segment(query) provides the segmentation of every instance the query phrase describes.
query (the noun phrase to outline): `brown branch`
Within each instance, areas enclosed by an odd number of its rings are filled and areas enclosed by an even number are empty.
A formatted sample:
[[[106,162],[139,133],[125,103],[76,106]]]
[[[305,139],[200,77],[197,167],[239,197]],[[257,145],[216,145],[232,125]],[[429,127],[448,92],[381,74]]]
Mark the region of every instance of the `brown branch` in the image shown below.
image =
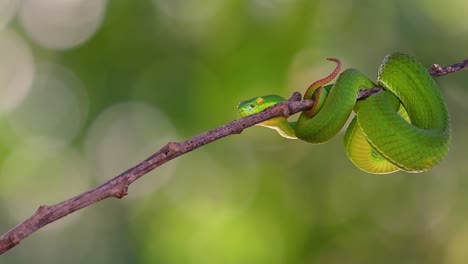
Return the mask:
[[[16,245],[25,238],[42,227],[67,215],[99,201],[110,197],[121,198],[126,195],[129,185],[145,174],[165,163],[181,155],[229,135],[235,134],[239,134],[246,128],[274,117],[283,116],[287,117],[293,114],[310,108],[313,104],[312,100],[301,101],[301,95],[296,92],[291,98],[270,108],[266,111],[237,120],[200,134],[192,138],[179,142],[170,142],[158,151],[143,161],[114,178],[91,190],[54,205],[43,205],[29,218],[0,237],[0,254],[4,253]]]
[[[438,64],[433,64],[428,70],[430,74],[434,77],[438,77],[451,73],[457,72],[462,70],[468,68],[468,59],[466,59],[462,61],[445,67],[442,67]]]
[[[272,118],[281,116],[288,117],[296,113],[309,109],[313,104],[313,100],[301,100],[301,96],[298,92],[294,92],[291,98],[272,107],[260,113],[242,118],[203,133],[181,142],[170,142],[158,151],[143,161],[112,179],[91,190],[54,205],[42,205],[38,209],[31,217],[7,232],[0,237],[0,255],[19,244],[21,240],[27,237],[42,227],[74,212],[97,202],[111,197],[120,198],[124,197],[127,193],[129,185],[147,173],[167,162],[177,157],[224,137],[235,134],[239,134],[245,129],[258,123]],[[428,70],[432,76],[436,77],[451,73],[467,68],[468,60],[445,67],[441,67],[435,64]],[[381,88],[377,87],[370,90],[362,91],[358,94],[357,99],[362,99],[382,90]]]

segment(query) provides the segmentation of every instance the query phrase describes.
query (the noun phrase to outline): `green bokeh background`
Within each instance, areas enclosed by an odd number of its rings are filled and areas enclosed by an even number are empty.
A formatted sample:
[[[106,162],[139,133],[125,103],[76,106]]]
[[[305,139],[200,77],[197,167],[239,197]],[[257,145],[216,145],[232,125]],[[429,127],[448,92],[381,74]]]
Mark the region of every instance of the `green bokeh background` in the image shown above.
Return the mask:
[[[334,65],[324,60],[327,56],[341,58],[345,67],[354,67],[373,77],[387,52],[398,51],[414,55],[425,65],[454,63],[468,57],[468,26],[464,20],[468,4],[465,0],[366,1],[260,0],[164,0],[142,1],[109,0],[106,5],[102,25],[82,44],[65,50],[46,47],[31,37],[17,16],[0,33],[17,34],[30,48],[36,65],[51,64],[74,75],[76,102],[80,102],[80,122],[71,124],[66,122],[73,113],[65,112],[54,127],[39,107],[25,108],[21,105],[0,117],[0,232],[5,232],[33,213],[38,205],[55,203],[98,185],[151,154],[166,143],[187,138],[237,118],[236,105],[241,100],[264,94],[290,95],[292,91],[303,91],[310,83],[330,71]],[[368,175],[354,167],[344,152],[341,134],[325,144],[313,145],[281,138],[273,131],[255,127],[192,152],[151,173],[132,185],[126,198],[105,200],[42,229],[0,258],[0,263],[205,263],[468,263],[468,149],[467,130],[468,71],[436,79],[450,110],[453,127],[453,143],[447,158],[431,171],[419,174]],[[55,93],[39,102],[54,105],[69,94]],[[41,92],[32,90],[25,101],[41,98]]]

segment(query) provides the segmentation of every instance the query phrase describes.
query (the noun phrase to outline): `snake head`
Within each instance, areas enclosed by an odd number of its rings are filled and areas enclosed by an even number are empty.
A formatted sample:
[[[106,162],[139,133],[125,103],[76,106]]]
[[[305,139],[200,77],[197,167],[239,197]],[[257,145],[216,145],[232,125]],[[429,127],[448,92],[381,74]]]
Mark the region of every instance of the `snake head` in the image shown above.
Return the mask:
[[[237,107],[239,113],[241,117],[243,117],[259,113],[266,109],[275,105],[276,104],[286,100],[282,97],[278,95],[266,95],[268,96],[257,97],[246,100],[239,103]],[[277,117],[262,122],[257,124],[257,125],[273,129],[277,131],[280,135],[286,138],[293,139],[297,139],[294,129],[285,117]]]
[[[285,100],[284,98],[278,95],[265,95],[267,96],[256,97],[240,102],[237,107],[239,113],[241,117],[243,117],[261,112],[266,109],[276,104]]]

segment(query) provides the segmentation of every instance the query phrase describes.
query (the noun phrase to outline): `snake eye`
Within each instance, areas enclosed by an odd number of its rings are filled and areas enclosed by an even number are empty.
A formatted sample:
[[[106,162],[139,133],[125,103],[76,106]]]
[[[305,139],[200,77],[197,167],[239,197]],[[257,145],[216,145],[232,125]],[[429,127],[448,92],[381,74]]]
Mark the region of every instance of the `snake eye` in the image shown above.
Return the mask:
[[[256,100],[256,103],[259,105],[263,104],[264,101],[262,97],[258,97]]]

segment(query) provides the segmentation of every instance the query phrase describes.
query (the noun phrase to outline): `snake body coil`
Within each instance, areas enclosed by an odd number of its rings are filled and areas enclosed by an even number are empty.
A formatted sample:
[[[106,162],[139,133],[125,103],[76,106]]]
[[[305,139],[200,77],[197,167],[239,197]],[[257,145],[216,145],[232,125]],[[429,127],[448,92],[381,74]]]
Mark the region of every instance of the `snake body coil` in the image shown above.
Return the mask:
[[[259,124],[277,130],[283,137],[296,138],[312,143],[324,143],[337,134],[347,121],[353,110],[356,114],[346,131],[344,138],[344,143],[347,154],[355,165],[366,172],[378,174],[389,173],[401,170],[409,172],[420,172],[428,170],[438,164],[447,154],[451,139],[450,122],[446,105],[434,81],[425,68],[412,57],[398,52],[386,56],[378,71],[377,84],[355,69],[348,69],[340,74],[334,85],[322,86],[337,76],[341,65],[338,59],[328,59],[336,62],[337,66],[332,74],[312,84],[304,95],[304,99],[314,98],[314,105],[312,109],[302,112],[297,122],[289,122],[284,118],[275,118]],[[269,95],[240,102],[238,107],[241,117],[257,113],[285,99],[277,95]],[[355,101],[359,90],[372,88],[377,86],[383,87],[384,91],[373,95],[363,100]]]

